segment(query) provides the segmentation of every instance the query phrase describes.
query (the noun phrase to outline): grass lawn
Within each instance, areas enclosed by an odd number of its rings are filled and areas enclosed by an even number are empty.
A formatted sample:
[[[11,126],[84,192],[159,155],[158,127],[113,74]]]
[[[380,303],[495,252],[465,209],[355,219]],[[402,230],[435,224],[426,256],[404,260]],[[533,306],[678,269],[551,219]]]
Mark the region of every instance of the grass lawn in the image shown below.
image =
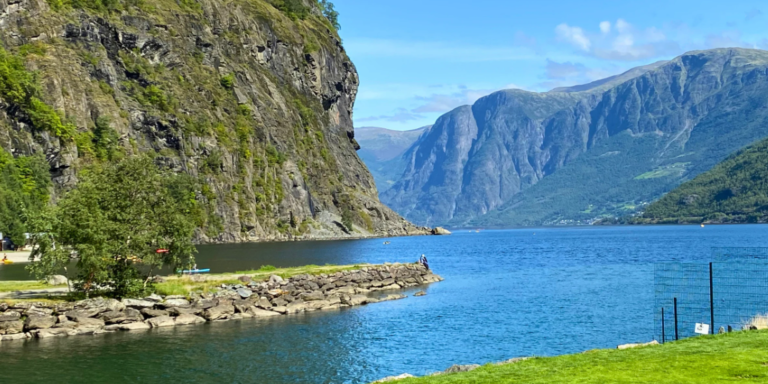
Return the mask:
[[[53,288],[66,287],[66,285],[55,286],[49,285],[44,282],[36,281],[0,281],[0,292],[8,292],[23,291],[37,289],[48,289]]]
[[[542,358],[536,358],[508,365],[487,365],[470,372],[402,380],[397,384],[442,384],[455,383],[470,384],[527,383],[680,383],[768,383],[768,330],[762,331],[748,331],[712,336],[702,336],[656,346],[651,346],[625,350],[597,350],[579,354]]]

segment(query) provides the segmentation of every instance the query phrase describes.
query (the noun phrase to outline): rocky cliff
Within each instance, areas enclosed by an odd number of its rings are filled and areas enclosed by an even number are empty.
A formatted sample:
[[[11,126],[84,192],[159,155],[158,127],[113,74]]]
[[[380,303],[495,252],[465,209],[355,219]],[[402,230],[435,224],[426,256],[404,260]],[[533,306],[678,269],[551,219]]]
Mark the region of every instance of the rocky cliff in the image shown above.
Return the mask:
[[[2,102],[0,147],[18,157],[43,152],[50,165],[55,197],[76,183],[78,172],[88,165],[117,161],[123,157],[150,154],[157,164],[189,176],[197,191],[194,198],[206,207],[206,217],[199,223],[198,240],[225,242],[279,239],[357,237],[427,233],[425,229],[413,226],[379,202],[372,177],[357,155],[351,112],[358,87],[358,75],[335,30],[314,0],[286,2],[261,0],[142,0],[85,1],[69,0],[0,0],[0,38],[4,47],[3,62],[29,75],[29,84],[21,89],[13,89],[8,73],[0,74]]]
[[[605,90],[600,83],[582,92],[565,91],[540,94],[516,90],[498,92],[481,99],[472,106],[461,107],[441,117],[430,131],[422,136],[406,154],[409,164],[401,180],[383,194],[382,199],[408,218],[422,223],[482,226],[534,225],[562,223],[588,222],[594,218],[632,212],[684,181],[708,169],[734,151],[768,134],[768,52],[744,49],[719,49],[687,53],[670,61],[629,72],[631,76]]]

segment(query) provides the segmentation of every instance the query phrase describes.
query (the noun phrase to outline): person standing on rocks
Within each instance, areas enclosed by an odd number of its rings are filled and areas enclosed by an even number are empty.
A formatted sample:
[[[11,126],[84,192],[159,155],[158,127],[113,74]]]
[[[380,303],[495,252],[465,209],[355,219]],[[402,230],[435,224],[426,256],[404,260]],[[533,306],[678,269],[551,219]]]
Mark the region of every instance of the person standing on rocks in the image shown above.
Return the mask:
[[[431,269],[429,267],[428,261],[425,255],[423,254],[422,254],[419,260],[420,265],[421,263],[427,270]]]

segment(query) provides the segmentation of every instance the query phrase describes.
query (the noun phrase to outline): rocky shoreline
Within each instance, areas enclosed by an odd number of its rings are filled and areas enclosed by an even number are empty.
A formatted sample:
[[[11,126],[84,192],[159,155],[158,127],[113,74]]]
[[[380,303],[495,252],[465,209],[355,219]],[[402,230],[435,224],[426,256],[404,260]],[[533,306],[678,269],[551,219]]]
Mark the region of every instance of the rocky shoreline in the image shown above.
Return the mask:
[[[305,274],[284,279],[276,274],[265,281],[254,281],[252,277],[246,275],[238,277],[242,284],[230,285],[223,284],[216,293],[192,293],[188,295],[162,296],[154,294],[142,299],[123,299],[95,298],[72,302],[47,303],[26,301],[8,304],[0,302],[0,342],[62,336],[90,335],[119,331],[145,330],[153,328],[200,324],[208,322],[258,318],[275,317],[319,310],[330,310],[405,298],[403,294],[380,292],[419,286],[444,280],[419,264],[393,264],[389,265],[363,267],[359,269],[328,274],[313,275]]]

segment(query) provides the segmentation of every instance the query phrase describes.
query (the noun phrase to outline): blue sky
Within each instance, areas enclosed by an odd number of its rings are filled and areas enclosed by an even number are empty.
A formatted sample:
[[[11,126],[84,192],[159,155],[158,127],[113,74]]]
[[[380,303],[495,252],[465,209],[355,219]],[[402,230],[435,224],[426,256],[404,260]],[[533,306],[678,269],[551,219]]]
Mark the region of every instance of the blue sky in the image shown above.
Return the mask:
[[[545,91],[558,86],[580,84],[619,73],[635,66],[672,58],[686,51],[722,47],[768,48],[768,7],[761,1],[714,1],[706,0],[626,1],[400,0],[333,0],[340,14],[341,34],[347,52],[357,67],[361,83],[354,113],[355,126],[377,126],[401,130],[417,128],[432,123],[442,114],[460,105],[471,104],[478,98],[497,90],[508,88],[520,88],[533,91]]]

